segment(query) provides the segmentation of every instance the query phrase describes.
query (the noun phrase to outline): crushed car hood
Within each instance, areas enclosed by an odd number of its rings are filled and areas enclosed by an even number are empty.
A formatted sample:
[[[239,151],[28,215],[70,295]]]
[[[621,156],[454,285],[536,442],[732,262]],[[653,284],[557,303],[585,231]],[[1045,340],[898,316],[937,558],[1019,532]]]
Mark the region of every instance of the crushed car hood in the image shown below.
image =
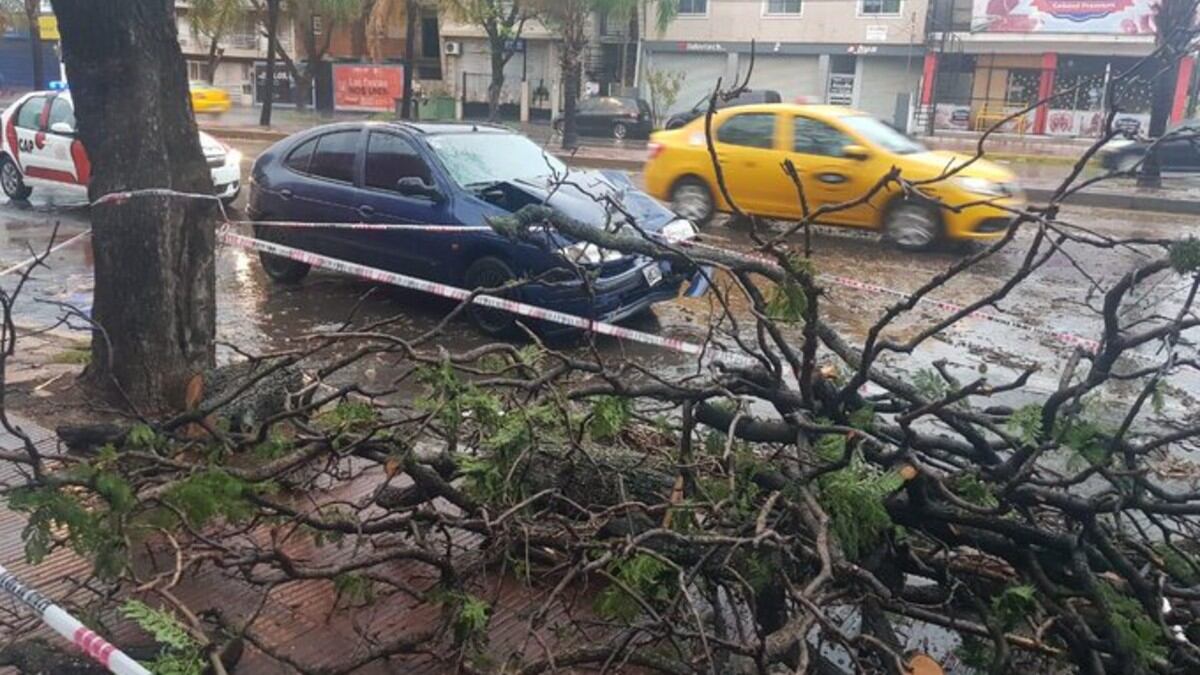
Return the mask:
[[[511,181],[509,185],[528,195],[531,203],[543,203],[563,215],[575,220],[598,227],[612,227],[625,221],[626,217],[610,204],[609,200],[621,207],[639,227],[649,232],[657,232],[678,218],[673,212],[634,186],[622,171],[586,171],[572,170],[560,184],[552,176],[542,179]]]

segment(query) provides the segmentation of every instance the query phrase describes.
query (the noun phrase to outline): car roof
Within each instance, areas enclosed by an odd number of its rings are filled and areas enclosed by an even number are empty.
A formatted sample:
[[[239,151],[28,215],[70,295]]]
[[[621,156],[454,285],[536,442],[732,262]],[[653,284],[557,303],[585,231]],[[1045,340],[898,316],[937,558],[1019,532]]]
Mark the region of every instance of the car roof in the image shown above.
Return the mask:
[[[517,132],[509,128],[501,125],[482,123],[460,122],[434,122],[387,121],[378,124],[403,129],[419,134],[428,136],[458,134],[477,133],[500,134]]]
[[[756,103],[752,104],[745,104],[719,109],[717,115],[724,116],[749,112],[768,112],[772,113],[787,112],[794,114],[811,114],[819,117],[836,118],[866,115],[865,112],[844,106],[825,104],[766,103]]]

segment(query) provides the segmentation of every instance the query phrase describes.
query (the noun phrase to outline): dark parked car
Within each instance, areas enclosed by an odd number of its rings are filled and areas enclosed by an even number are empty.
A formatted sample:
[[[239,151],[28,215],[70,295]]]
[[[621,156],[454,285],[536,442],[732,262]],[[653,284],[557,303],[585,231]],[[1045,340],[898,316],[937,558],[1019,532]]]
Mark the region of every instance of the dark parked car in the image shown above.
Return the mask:
[[[653,125],[651,110],[649,104],[645,100],[629,97],[599,96],[583,98],[577,107],[576,120],[577,129],[580,134],[599,136],[610,136],[617,139],[636,137],[641,138],[648,137]],[[561,132],[565,121],[560,119],[555,121],[555,129]]]
[[[647,230],[671,239],[694,237],[694,227],[627,182],[623,174],[571,170],[569,183],[557,184],[568,169],[526,137],[497,126],[358,122],[333,124],[301,132],[271,146],[253,165],[248,212],[254,220],[334,223],[432,224],[468,227],[460,232],[257,226],[257,237],[343,260],[465,288],[496,288],[518,279],[539,279],[504,293],[508,297],[550,309],[606,321],[616,321],[648,309],[652,304],[675,298],[691,271],[641,257],[623,255],[547,232],[538,244],[513,242],[489,230],[470,229],[529,204],[545,204],[576,220],[601,226],[614,221],[602,198],[613,197]],[[310,270],[307,264],[263,253],[260,258],[267,275],[280,282],[298,283]],[[485,333],[500,334],[511,331],[515,316],[473,305],[467,312]]]
[[[1200,173],[1200,121],[1194,118],[1168,130],[1168,134],[1157,147],[1160,166],[1163,171],[1187,173]],[[1125,171],[1130,170],[1143,160],[1151,141],[1143,139],[1118,139],[1108,143],[1101,150],[1101,163],[1106,169]]]
[[[745,90],[737,97],[728,101],[718,101],[717,108],[721,109],[735,106],[764,103],[781,103],[782,99],[779,92],[772,90]],[[709,96],[705,96],[687,111],[675,114],[668,118],[664,126],[668,130],[676,129],[684,126],[693,120],[705,114],[709,106]]]

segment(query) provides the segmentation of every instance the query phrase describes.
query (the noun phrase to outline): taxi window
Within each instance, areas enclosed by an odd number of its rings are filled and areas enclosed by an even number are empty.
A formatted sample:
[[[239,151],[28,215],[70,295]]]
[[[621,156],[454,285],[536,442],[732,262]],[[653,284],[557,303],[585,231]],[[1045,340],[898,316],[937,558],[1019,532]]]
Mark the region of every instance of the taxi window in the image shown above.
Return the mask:
[[[845,146],[853,144],[853,140],[844,133],[825,123],[814,119],[803,117],[796,117],[794,121],[793,146],[795,152],[804,154],[835,157],[841,157]]]
[[[737,115],[724,122],[717,131],[717,140],[722,143],[730,145],[771,149],[774,145],[775,113],[747,113]]]
[[[28,129],[40,129],[41,116],[45,106],[46,100],[46,96],[36,96],[27,100],[20,109],[15,123],[17,127]]]

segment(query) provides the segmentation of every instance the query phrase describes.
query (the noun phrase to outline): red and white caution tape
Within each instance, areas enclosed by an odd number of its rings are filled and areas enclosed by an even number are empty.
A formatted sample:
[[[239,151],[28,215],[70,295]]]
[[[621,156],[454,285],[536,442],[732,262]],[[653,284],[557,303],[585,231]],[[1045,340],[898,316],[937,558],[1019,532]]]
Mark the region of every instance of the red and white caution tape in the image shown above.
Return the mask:
[[[314,266],[348,274],[368,280],[423,292],[458,301],[470,300],[475,304],[539,320],[650,345],[689,355],[702,355],[707,349],[702,345],[676,338],[669,338],[511,300],[489,295],[476,295],[472,298],[472,292],[462,288],[378,269],[309,252],[280,244],[238,234],[223,229],[217,234],[220,241],[231,246],[268,253]],[[758,364],[756,360],[744,355],[721,353],[719,357],[727,363]]]
[[[227,221],[226,224],[237,226],[270,227],[279,227],[293,229],[335,229],[377,231],[411,231],[435,233],[458,234],[468,232],[493,232],[493,228],[486,226],[473,226],[434,224],[387,224],[365,223],[325,223],[286,221]]]
[[[50,249],[44,254],[31,257],[0,272],[0,277],[5,276],[35,263],[40,259],[46,256],[70,245],[90,234],[91,230],[89,229],[74,236],[56,245]]]
[[[151,672],[88,628],[66,611],[35,590],[25,585],[4,567],[0,565],[0,588],[25,605],[38,613],[43,622],[60,635],[70,641],[88,655],[116,675],[152,675]]]

